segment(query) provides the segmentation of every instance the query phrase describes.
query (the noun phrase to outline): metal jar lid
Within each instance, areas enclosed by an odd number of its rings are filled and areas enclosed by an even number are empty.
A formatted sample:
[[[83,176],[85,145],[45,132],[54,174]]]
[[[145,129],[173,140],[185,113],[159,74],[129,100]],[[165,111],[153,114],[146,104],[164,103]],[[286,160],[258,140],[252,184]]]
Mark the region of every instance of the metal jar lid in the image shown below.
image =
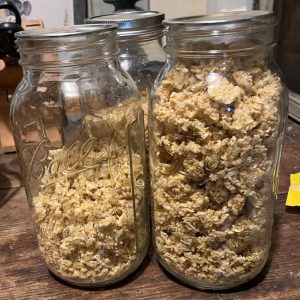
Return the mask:
[[[242,30],[244,29],[249,30],[249,28],[263,26],[271,26],[276,25],[276,22],[273,13],[266,11],[254,10],[252,11],[241,11],[225,12],[212,14],[187,17],[180,18],[163,21],[163,24],[169,27],[181,27],[186,26],[191,31],[193,26],[197,30],[203,30],[207,32],[217,30],[223,31],[230,30],[230,31],[235,29]]]
[[[90,24],[86,25],[77,25],[61,27],[40,29],[27,31],[16,32],[17,44],[19,48],[20,58],[20,63],[24,66],[32,68],[41,69],[45,67],[50,68],[69,66],[85,65],[99,61],[108,61],[118,56],[119,52],[117,33],[117,27],[115,24],[95,25]]]
[[[164,13],[153,11],[129,11],[131,12],[126,12],[97,16],[85,20],[85,24],[114,24],[118,25],[118,34],[121,38],[132,37],[147,37],[152,38],[158,35],[162,35],[163,28],[162,22],[164,19]]]
[[[99,27],[91,25],[75,25],[59,27],[50,28],[36,29],[27,31],[23,31],[16,33],[16,37],[20,39],[35,39],[56,38],[60,38],[64,37],[68,38],[84,36],[90,34],[94,34],[107,32],[116,30],[116,26],[112,24],[108,25],[103,25]]]

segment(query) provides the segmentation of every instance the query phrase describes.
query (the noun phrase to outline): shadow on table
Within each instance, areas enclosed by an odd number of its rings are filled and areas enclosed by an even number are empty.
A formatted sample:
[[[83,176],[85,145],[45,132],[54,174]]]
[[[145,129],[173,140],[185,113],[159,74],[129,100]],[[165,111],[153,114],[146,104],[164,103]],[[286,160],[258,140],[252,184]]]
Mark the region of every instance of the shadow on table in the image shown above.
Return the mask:
[[[286,213],[293,214],[300,214],[300,207],[292,207],[286,206]]]
[[[12,186],[11,179],[16,179],[20,182],[22,181],[22,177],[19,171],[16,171],[8,168],[8,164],[2,163],[0,163],[0,208],[6,204],[21,188],[21,186],[17,187]],[[14,159],[10,161],[9,165],[18,164],[18,162],[17,158],[14,158]]]

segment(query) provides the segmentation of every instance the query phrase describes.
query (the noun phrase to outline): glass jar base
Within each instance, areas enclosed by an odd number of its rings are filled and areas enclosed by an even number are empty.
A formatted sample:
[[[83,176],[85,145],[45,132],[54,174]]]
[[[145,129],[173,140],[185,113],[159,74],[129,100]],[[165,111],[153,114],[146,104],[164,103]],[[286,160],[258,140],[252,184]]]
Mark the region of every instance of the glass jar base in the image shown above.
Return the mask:
[[[54,271],[51,267],[46,264],[46,266],[48,269],[50,273],[63,282],[71,285],[74,286],[82,288],[98,288],[110,286],[118,283],[122,281],[135,272],[136,272],[143,262],[146,256],[148,251],[149,246],[148,243],[146,248],[145,246],[145,250],[142,255],[140,255],[138,260],[134,267],[129,269],[120,276],[116,278],[112,279],[110,279],[100,282],[89,282],[81,281],[66,277],[64,277],[58,273]]]
[[[268,259],[268,255],[267,254],[263,261],[256,270],[256,271],[251,273],[248,277],[240,281],[235,281],[229,284],[222,284],[218,285],[214,284],[210,284],[200,283],[194,280],[190,280],[185,277],[181,275],[175,270],[174,269],[169,267],[168,265],[160,255],[156,253],[157,254],[155,254],[160,264],[169,274],[175,278],[180,282],[186,285],[190,286],[199,290],[216,291],[229,290],[235,288],[244,284],[255,278],[258,274],[260,274],[263,269],[265,266]]]

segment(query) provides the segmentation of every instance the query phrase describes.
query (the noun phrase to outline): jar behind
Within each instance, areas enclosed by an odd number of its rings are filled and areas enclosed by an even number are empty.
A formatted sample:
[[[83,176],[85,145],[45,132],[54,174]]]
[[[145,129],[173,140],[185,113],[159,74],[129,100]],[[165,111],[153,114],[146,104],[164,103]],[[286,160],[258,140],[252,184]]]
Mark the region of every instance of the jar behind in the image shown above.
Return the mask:
[[[151,90],[154,81],[164,64],[166,59],[166,55],[162,48],[163,27],[162,22],[164,19],[164,14],[152,11],[142,12],[135,11],[137,12],[126,12],[100,16],[84,20],[87,24],[114,24],[118,25],[118,30],[120,53],[119,60],[123,69],[128,72],[135,81],[140,92]]]
[[[146,12],[125,12],[95,17],[85,20],[86,23],[93,24],[118,24],[118,30],[120,53],[119,60],[123,69],[128,72],[136,83],[141,95],[141,102],[145,115],[146,129],[147,127],[148,103],[149,94],[157,76],[161,70],[166,60],[166,55],[162,48],[163,28],[162,22],[165,14],[152,11]]]
[[[226,289],[242,284],[257,275],[266,263],[270,246],[273,220],[273,199],[276,193],[278,165],[287,110],[286,94],[272,59],[274,19],[271,14],[259,11],[218,14],[167,21],[166,43],[167,62],[154,87],[149,112],[150,160],[152,196],[153,236],[156,253],[162,265],[179,279],[195,287],[207,289]]]
[[[41,254],[48,267],[54,274],[71,283],[84,286],[100,286],[115,283],[130,274],[140,265],[147,251],[149,234],[148,213],[144,190],[145,186],[144,175],[145,156],[143,122],[143,112],[137,100],[138,91],[130,76],[120,68],[117,58],[118,54],[116,25],[105,25],[96,28],[86,25],[19,33],[17,36],[24,76],[13,98],[11,110],[12,127],[29,203],[32,210]]]

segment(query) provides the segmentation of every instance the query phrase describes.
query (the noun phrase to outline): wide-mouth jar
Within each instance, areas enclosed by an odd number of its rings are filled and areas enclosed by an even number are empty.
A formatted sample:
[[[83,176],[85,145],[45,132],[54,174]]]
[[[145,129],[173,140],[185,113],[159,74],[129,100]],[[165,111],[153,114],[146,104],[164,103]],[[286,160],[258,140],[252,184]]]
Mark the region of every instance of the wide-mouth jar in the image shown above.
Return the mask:
[[[149,238],[148,209],[145,191],[145,160],[143,112],[139,102],[138,91],[131,77],[121,69],[118,59],[117,25],[92,26],[91,24],[18,33],[17,37],[24,76],[13,97],[11,109],[11,123],[29,204],[32,211],[40,252],[49,270],[57,276],[70,283],[82,286],[103,286],[117,282],[134,272],[141,263],[147,251]]]
[[[249,281],[261,271],[267,260],[271,242],[271,232],[273,221],[273,202],[276,192],[278,168],[287,109],[286,93],[276,66],[273,62],[272,51],[274,44],[274,27],[276,23],[273,14],[262,11],[232,12],[184,18],[165,21],[167,62],[155,83],[152,92],[149,113],[150,162],[152,198],[153,240],[156,253],[161,264],[171,273],[184,282],[198,288],[209,289],[228,289]]]
[[[118,27],[119,45],[120,49],[119,61],[123,69],[129,73],[136,83],[141,95],[141,102],[145,115],[145,125],[147,129],[148,101],[148,97],[154,82],[165,62],[166,56],[162,46],[164,33],[164,26],[161,24],[164,19],[164,13],[153,11],[137,11],[133,12],[125,12],[99,16],[84,20],[88,24],[116,24]]]
[[[118,31],[120,51],[119,61],[123,69],[129,73],[135,81],[140,91],[141,92],[150,91],[154,81],[161,69],[165,61],[165,54],[162,48],[162,41],[164,30],[162,23],[164,19],[164,13],[160,13],[155,11],[137,11],[133,12],[125,12],[99,16],[84,20],[86,24],[116,24],[118,27]]]

